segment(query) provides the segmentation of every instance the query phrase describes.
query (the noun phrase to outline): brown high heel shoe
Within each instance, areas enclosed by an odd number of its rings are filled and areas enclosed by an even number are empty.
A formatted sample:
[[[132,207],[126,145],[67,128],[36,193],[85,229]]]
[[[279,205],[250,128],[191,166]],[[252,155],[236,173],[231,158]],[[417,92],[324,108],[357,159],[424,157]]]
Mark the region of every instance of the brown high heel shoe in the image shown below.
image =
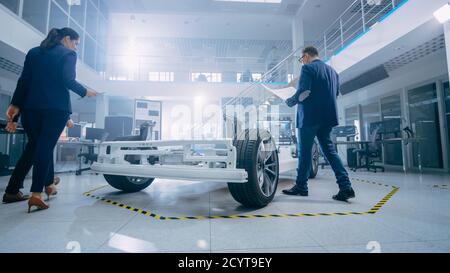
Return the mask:
[[[32,196],[28,201],[28,213],[31,213],[31,208],[35,206],[36,208],[37,206],[37,210],[45,210],[49,208],[49,205],[47,204],[41,199],[34,196]]]
[[[55,186],[56,185],[51,185],[45,188],[45,192],[47,196],[47,201],[51,200],[50,199],[50,196],[54,196],[57,195],[58,192]]]

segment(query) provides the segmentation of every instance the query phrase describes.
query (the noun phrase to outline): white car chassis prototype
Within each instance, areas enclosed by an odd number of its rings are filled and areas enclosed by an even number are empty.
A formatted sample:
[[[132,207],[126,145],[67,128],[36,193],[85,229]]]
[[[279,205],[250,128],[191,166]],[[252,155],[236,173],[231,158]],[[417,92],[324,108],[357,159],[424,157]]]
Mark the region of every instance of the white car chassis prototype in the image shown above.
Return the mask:
[[[243,169],[236,168],[236,147],[234,147],[231,139],[221,140],[156,141],[103,142],[100,148],[98,161],[93,164],[91,169],[95,172],[105,174],[137,177],[173,179],[198,181],[221,182],[246,183],[248,178],[247,172]],[[154,157],[158,158],[157,164],[152,164],[147,158]],[[131,164],[126,158],[128,156],[133,156],[136,164]]]
[[[242,132],[241,137],[234,140],[230,139],[216,140],[144,141],[123,141],[105,142],[101,144],[97,162],[92,165],[92,171],[103,174],[108,183],[115,188],[127,192],[134,192],[142,190],[149,186],[155,178],[228,183],[228,187],[235,200],[246,206],[255,207],[262,207],[271,202],[276,192],[279,176],[279,168],[278,151],[274,140],[268,131],[255,129]]]

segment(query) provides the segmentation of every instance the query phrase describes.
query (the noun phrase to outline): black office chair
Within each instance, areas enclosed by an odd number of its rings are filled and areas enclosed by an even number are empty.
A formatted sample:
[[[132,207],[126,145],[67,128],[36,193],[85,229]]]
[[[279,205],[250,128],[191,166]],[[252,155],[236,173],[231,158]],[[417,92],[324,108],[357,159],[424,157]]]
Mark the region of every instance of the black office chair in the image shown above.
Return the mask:
[[[114,139],[114,141],[145,141],[150,139],[152,135],[153,129],[156,123],[156,122],[152,121],[143,123],[140,127],[140,135],[125,136]],[[98,154],[94,154],[94,147],[89,145],[88,149],[88,153],[82,153],[77,156],[80,158],[80,168],[76,171],[76,175],[81,175],[83,171],[91,170],[87,168],[81,169],[81,158],[84,158],[84,164],[92,164],[98,160]],[[99,142],[105,141],[109,134],[105,132]],[[126,161],[137,161],[133,156],[126,156]]]
[[[144,122],[140,127],[140,134],[138,135],[134,135],[119,137],[118,137],[113,141],[143,141],[150,140],[152,136],[153,132],[153,128],[155,127],[156,123],[155,121],[147,121],[149,122]]]
[[[88,152],[86,153],[82,153],[78,154],[79,162],[79,167],[74,174],[79,175],[83,174],[82,173],[82,172],[90,170],[92,168],[82,168],[82,158],[84,158],[84,163],[87,164],[91,165],[98,160],[98,154],[95,154],[94,147],[95,146],[89,145],[88,148]],[[101,138],[97,139],[101,142],[105,141],[109,134],[107,132],[103,132]]]
[[[139,135],[131,136],[125,136],[116,138],[115,141],[143,141],[152,140],[153,132],[153,128],[155,127],[156,123],[155,121],[148,121],[143,123],[140,127],[140,133]],[[132,164],[139,164],[140,160],[140,156],[134,155],[126,155],[124,159]],[[148,159],[149,164],[153,165],[158,159],[158,157],[154,156],[149,156]],[[145,148],[138,148],[136,149],[143,150],[156,150],[156,147],[149,147]]]
[[[378,127],[373,130],[373,131],[370,137],[371,144],[368,144],[367,150],[366,148],[358,149],[357,149],[352,152],[356,153],[359,160],[358,159],[359,162],[362,157],[365,161],[365,165],[357,166],[351,170],[355,172],[359,169],[367,169],[367,171],[373,170],[376,173],[379,168],[383,173],[385,170],[385,168],[381,166],[376,165],[374,160],[380,158],[381,154],[381,150],[377,145],[376,138],[377,140],[378,132],[381,129]]]

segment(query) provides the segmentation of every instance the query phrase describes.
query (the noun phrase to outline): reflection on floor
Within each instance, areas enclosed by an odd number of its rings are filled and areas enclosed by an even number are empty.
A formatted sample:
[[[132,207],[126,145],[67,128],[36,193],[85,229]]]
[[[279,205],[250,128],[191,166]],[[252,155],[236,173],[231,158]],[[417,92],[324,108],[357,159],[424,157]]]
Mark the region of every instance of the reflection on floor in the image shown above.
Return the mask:
[[[164,217],[253,215],[328,214],[351,212],[366,212],[392,191],[392,187],[371,184],[362,182],[368,180],[401,188],[376,214],[339,216],[289,217],[274,217],[235,219],[162,220],[141,213],[111,205],[103,201],[84,196],[83,193],[107,184],[102,177],[87,173],[81,176],[61,175],[62,181],[59,195],[51,200],[49,210],[26,214],[26,203],[0,205],[0,252],[227,252],[371,252],[374,248],[384,252],[450,252],[450,190],[443,186],[450,184],[450,175],[440,174],[365,173],[361,172],[351,174],[357,197],[350,203],[342,203],[331,200],[331,196],[337,192],[337,186],[330,170],[321,170],[317,178],[310,181],[310,198],[283,196],[280,191],[291,186],[293,173],[285,174],[279,185],[278,192],[273,202],[265,208],[254,210],[242,207],[231,198],[226,185],[203,182],[156,180],[146,191],[130,194],[123,194],[108,186],[95,191],[95,195]],[[9,177],[0,177],[0,191],[4,190]],[[26,190],[30,185],[30,180],[26,180]]]

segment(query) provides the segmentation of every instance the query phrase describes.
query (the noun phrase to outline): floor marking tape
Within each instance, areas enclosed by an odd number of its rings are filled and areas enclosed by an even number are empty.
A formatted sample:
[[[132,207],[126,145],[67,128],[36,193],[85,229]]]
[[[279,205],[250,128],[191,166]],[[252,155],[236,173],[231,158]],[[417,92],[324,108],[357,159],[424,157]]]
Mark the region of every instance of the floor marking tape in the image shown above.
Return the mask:
[[[362,179],[350,179],[354,181],[392,188],[392,191],[388,194],[368,211],[364,212],[342,212],[320,213],[310,213],[288,214],[272,214],[262,215],[258,214],[254,215],[234,215],[212,216],[189,216],[167,217],[143,209],[135,208],[131,206],[99,196],[92,193],[108,186],[107,184],[84,193],[84,195],[114,206],[138,213],[159,220],[194,220],[217,219],[244,219],[267,218],[287,218],[310,217],[324,217],[339,216],[362,215],[376,214],[401,188],[394,186]],[[439,186],[437,184],[433,187]]]

